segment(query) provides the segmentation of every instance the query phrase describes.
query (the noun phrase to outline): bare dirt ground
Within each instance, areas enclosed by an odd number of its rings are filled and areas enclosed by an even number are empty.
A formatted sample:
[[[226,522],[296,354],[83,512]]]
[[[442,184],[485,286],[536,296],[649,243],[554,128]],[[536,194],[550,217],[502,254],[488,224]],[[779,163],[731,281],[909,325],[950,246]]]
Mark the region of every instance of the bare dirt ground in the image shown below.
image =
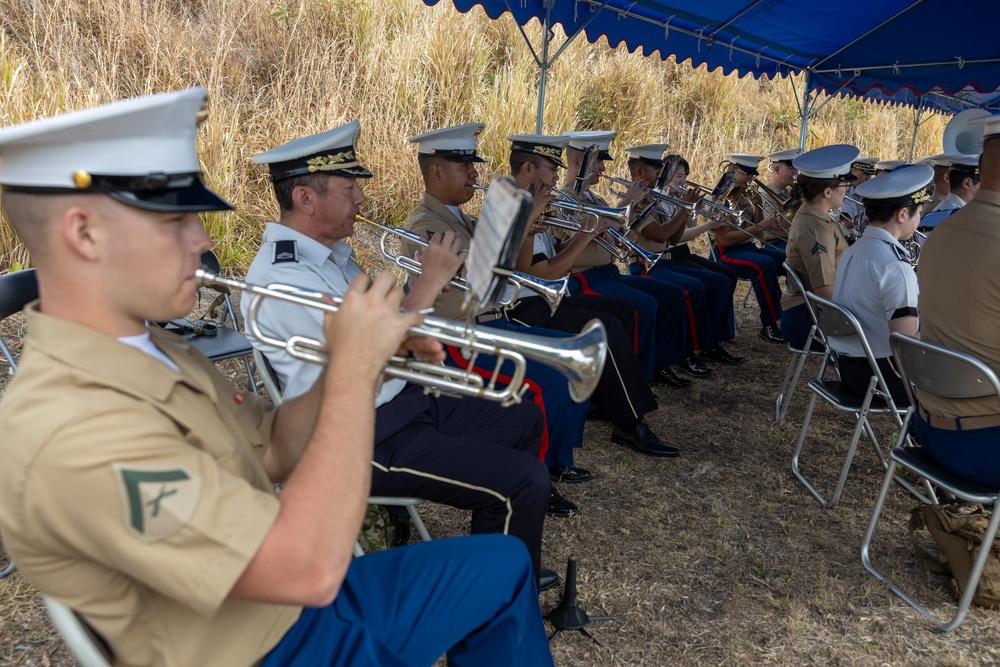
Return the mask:
[[[610,442],[610,424],[590,421],[576,463],[594,472],[594,481],[580,485],[561,485],[560,491],[582,508],[580,514],[570,519],[547,519],[543,562],[563,572],[569,554],[579,559],[579,604],[591,615],[623,615],[621,620],[591,623],[588,627],[600,646],[575,632],[564,633],[551,644],[559,667],[602,665],[918,665],[968,666],[1000,663],[1000,615],[974,607],[964,625],[952,635],[941,635],[864,571],[858,551],[883,473],[871,447],[860,446],[842,502],[832,510],[823,510],[790,473],[790,457],[808,399],[802,385],[784,426],[773,426],[773,403],[789,357],[785,348],[759,339],[756,305],[741,307],[745,284],[741,283],[737,306],[739,336],[730,349],[750,359],[743,367],[718,367],[714,376],[685,391],[657,389],[661,408],[646,419],[660,436],[683,449],[677,460],[652,460]],[[35,589],[18,573],[0,582],[0,665],[76,665],[49,623]],[[904,523],[914,500],[897,491],[891,498],[874,557],[937,612],[949,615],[954,605],[945,580],[926,574],[909,546]],[[818,407],[803,464],[823,490],[832,488],[852,426],[852,418]],[[422,512],[433,536],[464,534],[468,520],[459,512],[435,505]],[[562,591],[552,590],[541,595],[543,611],[557,606]],[[876,430],[887,443],[893,429],[887,419],[874,418]],[[4,335],[19,334],[17,322],[4,323]]]

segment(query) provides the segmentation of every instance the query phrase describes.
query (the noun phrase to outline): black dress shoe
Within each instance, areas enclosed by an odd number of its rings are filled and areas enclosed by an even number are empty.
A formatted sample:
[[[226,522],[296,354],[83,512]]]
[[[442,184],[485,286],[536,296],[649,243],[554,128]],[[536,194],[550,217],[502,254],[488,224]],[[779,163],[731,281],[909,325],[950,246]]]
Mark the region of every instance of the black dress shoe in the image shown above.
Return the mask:
[[[772,324],[762,327],[759,335],[765,340],[775,343],[783,344],[786,342],[781,334],[777,324]]]
[[[707,377],[715,373],[714,371],[706,366],[695,353],[686,358],[684,363],[679,367],[690,375],[700,378]]]
[[[747,360],[743,357],[733,355],[726,350],[721,345],[717,345],[712,348],[700,351],[699,356],[702,360],[716,362],[726,365],[736,365],[744,363]]]
[[[542,568],[538,580],[538,589],[539,593],[558,586],[560,582],[560,577],[556,572],[548,569]]]
[[[662,385],[674,388],[687,388],[692,386],[692,382],[676,375],[670,368],[666,366],[656,370],[652,384],[657,385]]]
[[[666,443],[658,438],[648,427],[644,422],[640,421],[635,426],[628,428],[614,426],[612,433],[612,441],[629,447],[639,453],[654,457],[675,458],[680,455],[679,449]]]
[[[549,467],[550,478],[554,482],[562,482],[571,484],[578,483],[582,483],[588,481],[592,478],[592,474],[588,470],[573,466],[567,467]]]
[[[564,498],[552,489],[550,496],[549,505],[547,511],[547,515],[559,518],[568,518],[579,512],[579,510],[576,504]]]

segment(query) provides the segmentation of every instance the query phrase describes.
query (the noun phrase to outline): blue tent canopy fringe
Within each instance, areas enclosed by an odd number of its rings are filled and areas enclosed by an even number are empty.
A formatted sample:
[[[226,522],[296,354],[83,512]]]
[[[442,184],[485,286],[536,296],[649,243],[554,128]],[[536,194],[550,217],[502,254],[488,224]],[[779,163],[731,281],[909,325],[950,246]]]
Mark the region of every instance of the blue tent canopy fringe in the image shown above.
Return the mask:
[[[972,105],[995,110],[1000,106],[1000,42],[996,39],[995,26],[1000,24],[1000,4],[994,0],[969,0],[958,13],[952,0],[881,0],[865,5],[864,11],[848,11],[842,6],[799,0],[673,0],[451,0],[458,11],[467,12],[477,4],[494,20],[509,12],[520,27],[533,20],[561,26],[570,37],[580,32],[592,43],[604,36],[612,47],[624,43],[631,52],[639,48],[646,57],[657,52],[662,60],[670,56],[728,74],[775,77],[806,72],[810,91],[849,96],[883,103],[911,105],[945,113],[956,113]],[[423,0],[430,6],[440,0]]]

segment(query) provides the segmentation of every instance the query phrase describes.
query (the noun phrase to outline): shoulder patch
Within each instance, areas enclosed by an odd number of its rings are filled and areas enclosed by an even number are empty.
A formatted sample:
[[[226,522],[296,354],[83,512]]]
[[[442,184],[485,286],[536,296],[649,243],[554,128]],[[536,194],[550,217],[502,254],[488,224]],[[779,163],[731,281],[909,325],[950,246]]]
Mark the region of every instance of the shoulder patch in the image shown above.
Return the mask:
[[[115,463],[111,465],[114,470],[123,512],[123,519],[127,529],[142,541],[148,543],[159,541],[175,533],[190,521],[198,504],[202,481],[182,467],[136,467]]]
[[[811,255],[815,256],[829,252],[826,246],[817,241],[811,249]]]
[[[905,249],[896,244],[890,244],[890,246],[894,252],[898,260],[904,262],[910,263],[910,257]]]
[[[295,240],[287,239],[289,240],[279,240],[274,243],[274,250],[272,264],[287,262],[297,262],[297,246]]]

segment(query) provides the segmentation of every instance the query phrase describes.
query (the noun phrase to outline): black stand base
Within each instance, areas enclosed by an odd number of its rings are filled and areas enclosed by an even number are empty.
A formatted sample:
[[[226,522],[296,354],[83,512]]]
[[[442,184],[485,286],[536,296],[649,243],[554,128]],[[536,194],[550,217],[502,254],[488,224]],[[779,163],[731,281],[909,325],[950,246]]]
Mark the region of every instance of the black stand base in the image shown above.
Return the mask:
[[[591,621],[618,620],[624,616],[613,616],[591,617],[578,606],[576,586],[577,564],[575,556],[570,556],[568,560],[563,600],[546,618],[556,629],[549,638],[550,642],[560,635],[563,630],[576,630],[599,646],[601,646],[599,641],[586,631],[585,626]]]

